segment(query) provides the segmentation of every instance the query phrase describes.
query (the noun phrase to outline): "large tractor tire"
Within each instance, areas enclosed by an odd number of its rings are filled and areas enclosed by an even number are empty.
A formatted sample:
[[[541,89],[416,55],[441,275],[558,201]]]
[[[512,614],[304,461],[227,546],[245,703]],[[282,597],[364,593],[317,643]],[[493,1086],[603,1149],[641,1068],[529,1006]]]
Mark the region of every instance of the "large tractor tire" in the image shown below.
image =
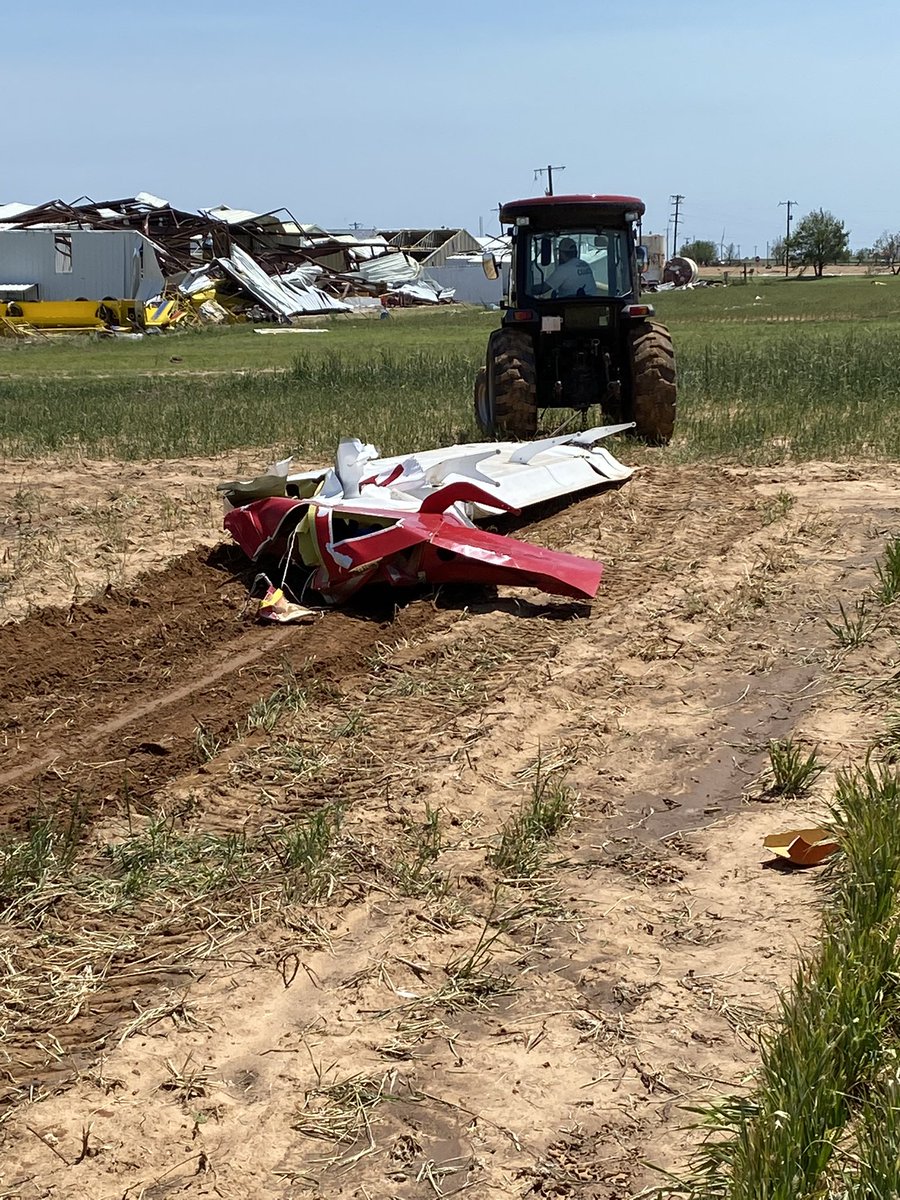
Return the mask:
[[[535,359],[532,341],[529,335],[513,330],[501,329],[493,334],[488,345],[487,366],[479,371],[475,384],[475,414],[479,427],[487,434],[503,434],[522,439],[532,438],[537,430],[538,415]]]
[[[636,422],[635,434],[653,445],[665,445],[672,439],[675,424],[677,387],[675,357],[671,336],[665,326],[657,322],[645,321],[637,324],[630,330],[628,336],[631,373],[631,391],[630,418]]]

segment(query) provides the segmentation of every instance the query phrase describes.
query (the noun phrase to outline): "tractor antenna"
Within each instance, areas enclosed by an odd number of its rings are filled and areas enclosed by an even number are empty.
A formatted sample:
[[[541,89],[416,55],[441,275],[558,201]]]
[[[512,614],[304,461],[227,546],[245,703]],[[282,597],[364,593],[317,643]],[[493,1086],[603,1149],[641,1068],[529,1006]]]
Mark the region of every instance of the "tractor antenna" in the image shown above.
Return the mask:
[[[553,170],[560,171],[567,169],[563,166],[553,166],[548,164],[545,168],[536,168],[534,174],[535,181],[546,173],[547,177],[547,186],[545,194],[549,196],[553,196]]]

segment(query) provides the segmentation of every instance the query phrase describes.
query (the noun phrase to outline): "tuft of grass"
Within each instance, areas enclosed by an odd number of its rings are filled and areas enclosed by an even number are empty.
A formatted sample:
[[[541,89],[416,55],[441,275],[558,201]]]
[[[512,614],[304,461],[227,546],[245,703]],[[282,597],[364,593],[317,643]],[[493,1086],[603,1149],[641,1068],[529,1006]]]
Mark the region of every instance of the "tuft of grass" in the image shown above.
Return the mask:
[[[769,789],[773,794],[789,798],[799,797],[808,793],[815,780],[824,770],[824,765],[819,760],[816,747],[807,753],[791,739],[771,739],[768,746],[770,764],[768,769]]]
[[[766,498],[758,506],[764,525],[770,525],[784,518],[791,510],[795,502],[795,497],[789,492],[781,490],[774,496]]]
[[[530,795],[520,809],[503,825],[498,846],[487,858],[491,865],[513,877],[530,876],[538,870],[544,858],[547,842],[569,823],[574,812],[575,798],[561,771],[547,768],[539,754]]]
[[[884,732],[880,735],[876,742],[876,748],[881,751],[882,758],[889,763],[895,763],[900,761],[900,712],[893,712],[887,719]]]
[[[879,623],[869,610],[867,597],[855,599],[852,612],[847,610],[842,602],[838,601],[839,618],[833,620],[826,618],[826,624],[842,648],[849,649],[856,648],[868,641],[877,628]]]
[[[66,819],[61,821],[52,815],[35,819],[24,836],[0,835],[0,909],[8,918],[10,909],[26,910],[48,885],[67,876],[73,867],[80,847],[83,824],[80,808],[77,803],[72,806]]]
[[[206,726],[202,723],[198,723],[194,732],[194,751],[197,763],[204,764],[213,760],[222,749],[223,741],[218,737]]]
[[[876,564],[876,573],[878,584],[874,590],[877,599],[882,605],[887,606],[894,603],[900,594],[900,537],[891,539],[886,545],[884,552]]]
[[[289,826],[270,839],[270,845],[284,873],[284,895],[288,902],[303,900],[319,900],[331,895],[334,890],[339,863],[335,844],[342,825],[343,811],[338,805],[319,808],[309,818]]]
[[[435,870],[434,864],[443,849],[443,838],[440,822],[440,811],[426,804],[424,822],[418,824],[408,819],[404,820],[401,852],[392,864],[392,870],[399,890],[407,896],[442,895],[447,891],[448,882],[445,876]]]
[[[451,1011],[465,1008],[482,1007],[498,996],[512,994],[516,989],[514,982],[506,975],[497,973],[493,968],[494,957],[491,949],[503,931],[497,928],[491,933],[491,917],[484,922],[475,946],[467,953],[448,960],[443,969],[448,981],[430,1001],[435,1004]]]
[[[267,732],[272,732],[283,715],[305,710],[309,703],[308,691],[292,677],[288,677],[274,689],[271,694],[256,701],[247,712],[247,730],[261,729]]]
[[[307,1137],[353,1145],[363,1133],[367,1134],[370,1148],[374,1149],[370,1126],[371,1114],[384,1101],[394,1099],[398,1078],[397,1070],[391,1070],[379,1077],[360,1073],[328,1084],[323,1081],[321,1072],[317,1072],[317,1084],[306,1092],[303,1107],[293,1125],[293,1129]],[[359,1156],[354,1155],[344,1161],[348,1165]]]
[[[183,1103],[206,1095],[212,1072],[211,1066],[198,1064],[194,1062],[192,1053],[189,1053],[182,1063],[176,1066],[167,1058],[165,1064],[168,1076],[160,1085],[160,1089],[171,1093],[178,1102]]]

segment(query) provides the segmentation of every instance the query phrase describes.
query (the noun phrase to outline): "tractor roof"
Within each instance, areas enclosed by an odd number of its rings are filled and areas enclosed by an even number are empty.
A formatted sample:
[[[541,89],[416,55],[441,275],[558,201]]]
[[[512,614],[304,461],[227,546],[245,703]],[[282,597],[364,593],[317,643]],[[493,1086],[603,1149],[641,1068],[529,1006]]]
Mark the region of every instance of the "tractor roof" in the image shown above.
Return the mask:
[[[568,224],[582,220],[618,218],[623,221],[625,212],[634,212],[638,218],[645,213],[644,202],[633,196],[577,194],[545,196],[512,201],[501,205],[499,217],[501,224],[514,223],[518,217],[527,216],[548,227],[563,223]]]

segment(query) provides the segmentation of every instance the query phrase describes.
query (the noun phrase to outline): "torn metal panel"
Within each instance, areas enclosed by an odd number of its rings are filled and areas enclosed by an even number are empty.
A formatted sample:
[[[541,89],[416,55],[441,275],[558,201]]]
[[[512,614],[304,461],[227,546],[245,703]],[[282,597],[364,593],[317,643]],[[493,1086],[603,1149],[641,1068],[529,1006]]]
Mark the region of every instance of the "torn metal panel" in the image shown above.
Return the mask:
[[[453,511],[461,486],[469,497],[479,490],[472,484],[445,487],[446,497],[432,496],[430,509],[403,513],[360,502],[319,504],[315,499],[268,498],[227,512],[224,525],[251,559],[270,556],[286,559],[295,553],[312,571],[311,586],[330,601],[343,601],[369,583],[384,583],[394,586],[454,582],[537,587],[546,592],[586,599],[595,595],[602,576],[602,563],[560,552],[548,550],[472,527]]]
[[[276,276],[272,278],[247,254],[235,245],[230,256],[218,258],[213,262],[188,273],[179,285],[179,291],[186,296],[193,296],[214,288],[223,276],[227,277],[249,296],[277,315],[286,319],[302,314],[330,311],[348,311],[348,306],[318,288],[303,284],[299,278],[285,281]]]
[[[815,827],[782,832],[766,836],[763,841],[764,846],[778,857],[798,866],[815,866],[837,853],[840,848],[838,841],[832,833],[820,827]]]
[[[423,273],[421,266],[410,256],[398,251],[392,251],[358,262],[355,269],[351,274],[368,282],[395,285],[419,280]]]
[[[231,256],[216,260],[222,269],[243,288],[272,311],[287,318],[304,313],[327,311],[346,311],[347,307],[340,301],[315,288],[288,287],[277,279],[269,276],[252,258],[238,247],[233,246]]]
[[[337,468],[288,474],[284,483],[297,494],[309,494],[322,484],[329,490],[329,475],[334,477],[338,493],[345,498],[363,495],[381,498],[387,490],[391,503],[403,508],[420,504],[437,486],[463,479],[484,484],[503,504],[472,503],[466,513],[474,520],[492,519],[507,505],[522,509],[602,485],[625,481],[634,473],[599,443],[614,434],[633,428],[633,423],[621,423],[530,443],[490,442],[459,445],[380,459],[374,449],[349,439],[341,443]],[[348,461],[345,447],[355,447],[352,467]]]
[[[393,294],[422,303],[444,303],[452,301],[455,296],[455,288],[444,286],[434,279],[424,275],[420,280],[389,288]]]

